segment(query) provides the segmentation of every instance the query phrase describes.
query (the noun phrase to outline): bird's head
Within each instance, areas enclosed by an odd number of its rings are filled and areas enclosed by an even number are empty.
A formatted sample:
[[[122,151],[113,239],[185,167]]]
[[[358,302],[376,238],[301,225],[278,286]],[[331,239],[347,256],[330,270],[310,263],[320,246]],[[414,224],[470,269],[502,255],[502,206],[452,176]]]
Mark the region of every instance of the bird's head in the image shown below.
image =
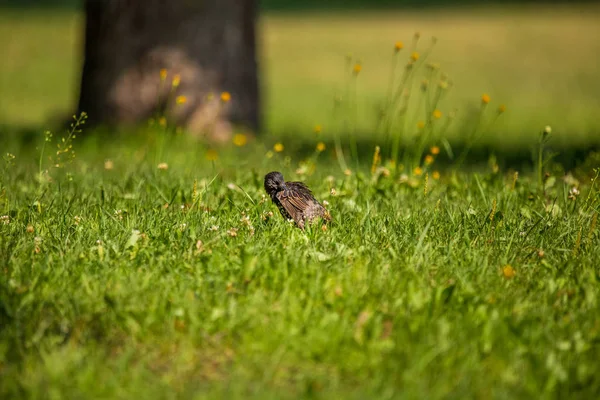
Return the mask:
[[[273,195],[273,194],[282,190],[285,188],[285,183],[283,175],[279,172],[274,171],[269,173],[265,176],[264,185],[265,189],[269,195]]]

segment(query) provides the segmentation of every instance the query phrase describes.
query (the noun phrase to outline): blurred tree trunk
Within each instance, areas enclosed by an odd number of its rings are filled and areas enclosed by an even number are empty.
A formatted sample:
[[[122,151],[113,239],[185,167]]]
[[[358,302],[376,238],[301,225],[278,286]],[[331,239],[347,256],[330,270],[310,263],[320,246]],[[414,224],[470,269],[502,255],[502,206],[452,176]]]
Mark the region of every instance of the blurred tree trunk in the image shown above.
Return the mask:
[[[256,130],[259,122],[259,106],[257,74],[255,28],[257,0],[85,0],[86,21],[84,59],[80,90],[79,111],[87,112],[91,124],[140,124],[158,113],[165,112],[169,123],[185,126],[195,132],[219,136],[219,129],[227,131],[228,121],[245,125]],[[229,92],[232,100],[226,103],[220,99],[221,92]],[[172,84],[174,76],[179,76],[181,83],[176,88]],[[167,72],[167,78],[161,81],[160,72],[164,68]],[[176,96],[186,96],[179,98],[179,105],[175,100]]]

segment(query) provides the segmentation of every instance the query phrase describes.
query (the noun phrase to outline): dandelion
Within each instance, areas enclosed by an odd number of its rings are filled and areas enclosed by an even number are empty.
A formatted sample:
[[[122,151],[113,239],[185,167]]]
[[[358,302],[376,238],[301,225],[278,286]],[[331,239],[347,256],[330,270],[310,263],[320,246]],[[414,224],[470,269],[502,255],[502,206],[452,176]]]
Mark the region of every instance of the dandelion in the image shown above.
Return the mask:
[[[210,161],[215,161],[218,159],[218,155],[217,151],[213,149],[210,149],[206,151],[205,158]]]
[[[481,98],[482,103],[485,105],[487,105],[490,101],[490,97],[489,95],[484,93]]]
[[[33,233],[34,231],[34,227],[32,225],[28,225],[26,228],[26,232],[29,233]]]
[[[417,129],[421,130],[424,129],[425,125],[425,122],[423,121],[418,121],[417,124]]]
[[[107,170],[112,170],[114,168],[114,164],[112,160],[108,159],[104,161],[104,169]]]
[[[162,81],[166,80],[167,74],[167,70],[163,68],[163,69],[160,70],[160,80]]]
[[[322,126],[321,125],[317,125],[314,127],[314,131],[316,134],[320,134],[322,130]]]
[[[325,143],[321,142],[318,142],[316,146],[316,150],[319,152],[323,152],[326,148],[326,147]]]
[[[420,54],[418,52],[414,51],[413,53],[412,51],[411,57],[410,57],[412,61],[416,62],[420,57]]]
[[[162,162],[158,164],[157,167],[160,170],[167,170],[168,168],[168,164],[164,162]]]
[[[502,269],[503,276],[507,279],[509,279],[513,278],[516,274],[516,272],[514,268],[510,265],[505,265]]]
[[[440,148],[437,146],[432,146],[430,149],[431,154],[434,155],[438,155],[440,152]]]
[[[394,46],[396,52],[397,52],[403,49],[404,45],[402,41],[397,41]]]
[[[167,123],[167,121],[165,117],[161,117],[159,120],[159,125],[162,127],[166,127]]]
[[[360,63],[356,63],[353,68],[353,72],[356,76],[357,75],[361,72],[362,68],[361,64]]]
[[[181,79],[179,74],[175,74],[172,80],[172,86],[173,88],[177,88],[180,84]]]
[[[175,100],[176,104],[180,105],[181,104],[185,104],[187,102],[187,98],[186,96],[180,95],[181,96],[177,96]]]
[[[274,145],[273,150],[278,153],[282,152],[284,149],[284,145],[281,143],[279,142]]]
[[[426,165],[430,165],[434,162],[434,158],[433,156],[428,154],[425,158],[424,161]]]
[[[221,93],[220,98],[223,103],[226,103],[230,101],[231,100],[231,96],[229,92],[225,91]]]
[[[498,107],[498,113],[501,114],[505,112],[506,110],[506,106],[503,104]]]
[[[440,175],[439,171],[433,171],[432,176],[432,177],[434,180],[438,180],[440,179]]]
[[[413,170],[413,174],[416,176],[418,176],[422,175],[423,171],[421,167],[415,167]]]
[[[440,119],[442,116],[442,112],[438,109],[437,109],[433,111],[433,114],[432,114],[435,119]]]
[[[549,125],[544,128],[544,133],[547,135],[551,133],[552,131],[551,125],[550,127]]]
[[[233,142],[235,146],[241,147],[245,146],[247,142],[247,136],[244,134],[235,134],[233,138]]]

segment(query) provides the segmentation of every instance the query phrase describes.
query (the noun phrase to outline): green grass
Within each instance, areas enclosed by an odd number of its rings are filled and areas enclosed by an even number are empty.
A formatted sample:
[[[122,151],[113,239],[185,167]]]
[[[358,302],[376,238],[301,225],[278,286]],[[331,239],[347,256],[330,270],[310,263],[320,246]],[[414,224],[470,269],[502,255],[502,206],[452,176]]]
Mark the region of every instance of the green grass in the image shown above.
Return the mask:
[[[546,165],[545,192],[536,186],[537,177],[522,170],[516,181],[513,170],[492,168],[465,174],[432,164],[427,176],[372,175],[366,166],[345,176],[326,152],[301,158],[294,152],[270,153],[262,142],[220,150],[218,161],[206,161],[204,144],[182,137],[168,138],[158,131],[149,129],[144,135],[121,138],[93,135],[72,141],[77,157],[55,158],[61,135],[36,140],[37,151],[8,143],[16,158],[2,164],[0,182],[0,247],[0,396],[6,398],[419,398],[592,398],[600,389],[600,249],[597,223],[600,195],[591,166],[598,165],[598,153],[571,174],[581,183],[563,181],[564,171],[557,165]],[[288,179],[304,179],[320,200],[328,202],[334,221],[324,232],[319,224],[304,232],[285,222],[264,195],[261,177],[270,170],[281,170]],[[308,175],[295,172],[301,160],[316,168]],[[568,198],[574,184],[581,191],[574,201]],[[441,180],[432,179],[431,170],[441,168]],[[503,274],[507,264],[517,273],[511,278]],[[113,169],[105,169],[105,159],[113,161]]]
[[[559,148],[564,158],[568,146],[588,149],[597,143],[596,92],[597,8],[586,6],[584,15],[575,9],[408,13],[268,15],[261,20],[266,120],[265,134],[238,148],[230,144],[218,147],[154,125],[128,132],[86,131],[74,138],[60,132],[44,135],[41,130],[56,113],[67,113],[74,99],[78,65],[74,47],[81,16],[68,12],[45,14],[0,13],[0,33],[9,55],[0,66],[0,110],[3,138],[0,169],[0,398],[434,398],[596,398],[600,390],[600,261],[598,151],[560,165],[550,157]],[[281,170],[288,180],[304,180],[331,212],[334,221],[323,229],[320,223],[302,232],[284,220],[263,193],[262,177],[271,170]],[[386,99],[395,40],[406,42],[398,60],[400,71],[405,65],[414,31],[422,31],[419,71],[411,81],[417,94],[391,129],[377,128],[375,105]],[[422,75],[430,73],[423,61],[429,33],[440,37],[434,55],[453,79],[454,89],[436,105],[436,84],[420,92]],[[442,128],[451,109],[460,109],[456,122],[447,133]],[[538,132],[549,123],[554,131],[542,141]],[[508,109],[486,130],[503,102]],[[356,77],[350,71],[358,58],[363,68]],[[333,97],[343,95],[335,115],[332,111]],[[373,156],[376,144],[381,145],[381,162]],[[491,95],[490,105],[482,105],[482,92]],[[274,141],[282,141],[285,150],[274,152]],[[435,108],[442,110],[442,120],[431,117]],[[397,164],[389,160],[398,144]],[[437,70],[429,78],[437,83],[441,76]],[[506,148],[520,154],[515,162]],[[321,140],[326,150],[313,150]]]

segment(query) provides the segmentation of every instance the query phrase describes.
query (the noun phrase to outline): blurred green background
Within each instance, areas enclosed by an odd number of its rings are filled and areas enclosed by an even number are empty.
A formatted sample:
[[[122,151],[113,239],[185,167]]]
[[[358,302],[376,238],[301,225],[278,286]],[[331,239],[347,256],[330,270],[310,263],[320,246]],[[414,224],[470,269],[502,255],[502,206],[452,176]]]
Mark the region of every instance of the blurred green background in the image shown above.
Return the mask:
[[[369,139],[376,125],[377,107],[385,97],[395,41],[403,41],[408,48],[415,32],[422,33],[418,51],[425,52],[433,35],[439,40],[428,61],[439,63],[454,83],[452,91],[440,106],[445,115],[456,108],[458,117],[448,136],[451,142],[461,143],[469,118],[478,107],[483,92],[491,96],[490,108],[505,103],[507,111],[482,139],[481,144],[505,151],[528,149],[544,126],[551,125],[555,134],[554,147],[587,150],[600,144],[600,119],[597,114],[600,104],[597,56],[600,52],[600,6],[593,3],[464,1],[364,0],[297,1],[263,0],[259,23],[261,78],[266,135],[285,138],[311,137],[316,124],[323,127],[322,135],[325,139],[339,133],[351,133]],[[4,55],[0,68],[0,123],[4,132],[51,127],[71,112],[76,101],[81,62],[80,55],[83,16],[78,1],[5,1],[0,9],[0,53]],[[355,87],[356,101],[351,129],[343,119],[333,117],[334,98],[348,92],[348,55],[363,65]],[[403,56],[408,58],[409,50],[405,48]]]

